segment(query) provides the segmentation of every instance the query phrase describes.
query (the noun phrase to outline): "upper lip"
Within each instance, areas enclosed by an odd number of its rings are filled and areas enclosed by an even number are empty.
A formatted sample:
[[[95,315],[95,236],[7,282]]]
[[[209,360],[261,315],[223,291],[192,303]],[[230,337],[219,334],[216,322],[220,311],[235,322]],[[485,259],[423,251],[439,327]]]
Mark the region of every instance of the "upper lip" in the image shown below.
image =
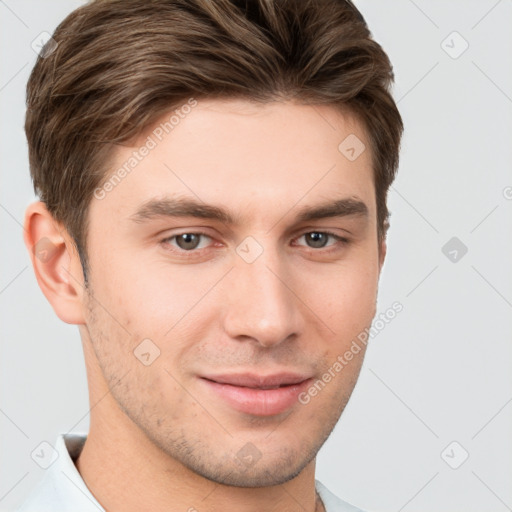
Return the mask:
[[[312,376],[303,374],[288,372],[282,372],[269,375],[261,375],[250,373],[224,374],[212,375],[203,375],[202,378],[224,384],[254,388],[273,388],[281,386],[297,384],[309,379]]]

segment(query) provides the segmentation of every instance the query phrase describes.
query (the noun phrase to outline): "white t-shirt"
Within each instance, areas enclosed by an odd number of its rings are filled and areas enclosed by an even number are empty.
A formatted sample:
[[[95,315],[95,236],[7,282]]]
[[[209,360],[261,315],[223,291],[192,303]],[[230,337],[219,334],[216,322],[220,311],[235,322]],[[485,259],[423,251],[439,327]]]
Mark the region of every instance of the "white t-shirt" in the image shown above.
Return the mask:
[[[54,452],[51,458],[54,462],[47,467],[45,476],[32,491],[18,510],[20,512],[105,512],[105,510],[98,502],[87,487],[74,463],[78,457],[83,447],[87,437],[87,433],[60,433],[57,438]],[[343,501],[333,494],[322,484],[316,479],[316,488],[325,506],[327,512],[363,512],[362,510]]]

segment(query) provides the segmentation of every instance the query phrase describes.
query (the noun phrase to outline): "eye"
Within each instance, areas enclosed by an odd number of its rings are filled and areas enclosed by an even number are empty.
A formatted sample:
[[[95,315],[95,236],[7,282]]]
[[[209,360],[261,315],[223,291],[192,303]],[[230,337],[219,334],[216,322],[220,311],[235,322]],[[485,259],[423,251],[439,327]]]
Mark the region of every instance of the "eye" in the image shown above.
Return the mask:
[[[164,239],[160,242],[165,249],[183,256],[188,256],[192,257],[202,253],[201,249],[206,249],[213,239],[206,234],[201,232],[184,232],[184,233],[173,235]],[[326,249],[327,251],[336,250],[348,244],[349,240],[334,233],[327,231],[312,231],[303,234],[295,240],[305,239],[307,247],[311,249]],[[333,243],[328,244],[329,239],[334,239]]]
[[[307,243],[310,248],[319,249],[336,245],[336,243],[331,244],[327,246],[327,242],[329,238],[333,238],[342,245],[347,244],[348,240],[347,239],[328,231],[314,231],[305,233],[298,238],[298,240],[304,237]]]
[[[169,244],[173,245],[179,249],[187,252],[191,251],[195,249],[201,249],[200,245],[201,237],[212,240],[209,236],[203,233],[191,233],[185,233],[174,235],[163,240],[162,241],[163,244]],[[171,241],[174,241],[175,239],[176,245],[172,244]]]

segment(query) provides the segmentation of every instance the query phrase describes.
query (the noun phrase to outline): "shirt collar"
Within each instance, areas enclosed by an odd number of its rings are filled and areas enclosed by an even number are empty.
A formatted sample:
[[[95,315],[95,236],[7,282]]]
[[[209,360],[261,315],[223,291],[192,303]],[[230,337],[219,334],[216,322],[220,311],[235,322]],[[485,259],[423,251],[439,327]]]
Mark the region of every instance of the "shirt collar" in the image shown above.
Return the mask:
[[[76,433],[60,433],[57,438],[52,456],[53,462],[47,467],[46,472],[42,480],[30,494],[18,512],[40,512],[60,510],[79,510],[83,512],[105,512],[104,508],[98,502],[87,487],[76,467],[75,462],[81,452],[88,433],[74,432]]]

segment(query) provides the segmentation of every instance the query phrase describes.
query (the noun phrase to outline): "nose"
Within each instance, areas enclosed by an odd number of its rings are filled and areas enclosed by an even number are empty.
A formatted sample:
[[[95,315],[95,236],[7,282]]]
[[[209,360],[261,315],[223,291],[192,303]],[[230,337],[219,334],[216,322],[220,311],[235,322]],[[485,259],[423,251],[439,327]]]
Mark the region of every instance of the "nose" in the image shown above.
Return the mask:
[[[229,277],[229,294],[225,306],[224,329],[230,337],[242,340],[250,338],[262,346],[269,347],[279,344],[301,333],[304,323],[300,307],[303,303],[294,293],[293,278],[290,268],[283,262],[279,262],[279,256],[267,249],[254,261],[249,263],[236,256],[235,261],[235,266]]]

